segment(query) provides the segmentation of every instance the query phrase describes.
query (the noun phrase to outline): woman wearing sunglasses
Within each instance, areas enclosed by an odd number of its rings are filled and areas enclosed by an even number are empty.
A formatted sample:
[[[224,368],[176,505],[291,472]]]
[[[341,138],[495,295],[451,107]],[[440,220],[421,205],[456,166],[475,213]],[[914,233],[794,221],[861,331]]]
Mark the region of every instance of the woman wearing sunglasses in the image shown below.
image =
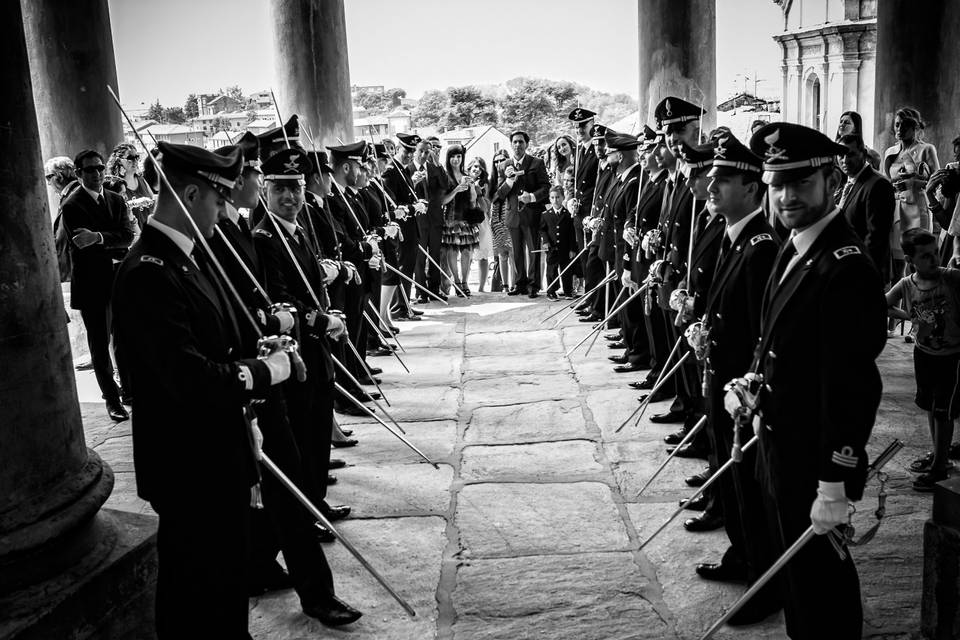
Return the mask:
[[[144,227],[147,217],[153,209],[154,193],[142,175],[139,153],[134,145],[124,142],[115,146],[106,162],[107,174],[104,187],[123,196],[140,229]]]

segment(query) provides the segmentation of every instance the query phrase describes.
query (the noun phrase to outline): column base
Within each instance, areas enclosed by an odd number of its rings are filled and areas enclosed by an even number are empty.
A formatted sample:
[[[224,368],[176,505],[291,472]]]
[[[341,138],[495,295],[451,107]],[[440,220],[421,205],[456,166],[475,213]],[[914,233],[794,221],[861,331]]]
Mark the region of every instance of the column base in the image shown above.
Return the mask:
[[[0,598],[0,611],[4,612],[0,625],[0,640],[37,640],[53,638],[128,640],[154,638],[154,599],[157,563],[156,545],[157,517],[104,509],[92,520],[88,535],[95,537],[97,542],[94,548],[80,563],[44,582]]]

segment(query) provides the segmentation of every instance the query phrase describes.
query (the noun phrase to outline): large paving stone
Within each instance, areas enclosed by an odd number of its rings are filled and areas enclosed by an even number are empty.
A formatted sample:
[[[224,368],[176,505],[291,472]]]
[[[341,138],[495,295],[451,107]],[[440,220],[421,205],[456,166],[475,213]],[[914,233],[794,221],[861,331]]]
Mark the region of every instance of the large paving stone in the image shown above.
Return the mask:
[[[518,331],[514,330],[498,333],[475,333],[467,335],[465,353],[467,357],[490,355],[498,355],[511,356],[522,358],[535,353],[544,353],[563,354],[563,349],[559,335],[555,332],[550,330],[528,331]]]
[[[618,433],[614,432],[617,428],[639,405],[637,401],[638,393],[625,388],[607,388],[586,392],[587,405],[597,426],[600,430],[605,441],[619,441],[635,439],[640,433],[651,429],[648,420],[649,416],[664,412],[668,409],[670,401],[651,404],[647,410],[643,419],[638,427],[634,427],[635,417]],[[663,435],[678,428],[672,425],[667,427],[668,431],[664,431]],[[657,434],[662,427],[656,427],[651,430]]]
[[[668,456],[662,439],[653,440],[625,442],[621,441],[605,444],[604,450],[613,470],[615,480],[625,501],[637,501],[636,494]],[[646,488],[640,500],[662,500],[689,496],[695,491],[684,484],[683,479],[700,472],[706,465],[705,461],[680,458],[675,457],[671,460],[652,484]]]
[[[360,466],[407,462],[412,463],[421,462],[423,458],[419,456],[378,423],[360,423],[349,425],[354,431],[353,437],[361,443],[354,447],[333,450],[333,457],[345,459],[349,464]],[[435,461],[448,461],[453,452],[453,445],[456,439],[457,424],[452,421],[432,421],[430,422],[405,422],[400,424],[407,433],[404,437],[428,457]]]
[[[466,380],[499,376],[510,374],[545,374],[570,373],[569,362],[560,354],[534,352],[520,356],[516,354],[508,354],[492,356],[477,356],[468,358],[463,365]]]
[[[114,472],[114,485],[112,493],[104,504],[104,508],[135,513],[156,515],[149,503],[137,497],[135,475],[132,471],[126,472]]]
[[[594,347],[589,355],[585,355],[587,344],[575,351],[569,358],[577,380],[582,386],[591,387],[622,388],[627,396],[636,394],[625,386],[630,382],[644,379],[648,371],[640,371],[632,373],[618,373],[612,370],[616,365],[607,358],[612,355],[622,355],[623,349],[611,350],[607,348],[608,341],[601,338]]]
[[[650,586],[628,553],[586,553],[574,555],[539,556],[471,561],[459,568],[453,602],[457,615],[453,630],[454,640],[478,640],[544,638],[552,640],[609,640],[614,638],[661,639],[676,637],[645,598]]]
[[[463,385],[465,405],[481,406],[510,405],[548,400],[559,400],[576,398],[579,390],[572,377],[566,374],[555,374],[551,375],[509,375],[493,378],[466,381]]]
[[[419,387],[407,386],[385,390],[393,406],[387,409],[398,422],[420,422],[444,420],[457,420],[459,405],[460,389],[446,386]],[[350,424],[370,422],[369,416],[356,417],[337,414],[338,421],[342,424]]]
[[[118,435],[111,435],[90,447],[112,468],[114,472],[130,472],[134,471],[133,457],[133,446],[132,435],[129,432]]]
[[[623,550],[629,543],[625,527],[607,486],[599,483],[578,482],[569,484],[478,484],[465,486],[459,493],[456,514],[464,557],[495,557],[592,551]]]
[[[596,444],[588,440],[571,440],[567,441],[529,444],[486,446],[468,446],[463,451],[461,474],[465,481],[567,481],[587,479],[598,479],[605,471],[604,467],[598,462]]]
[[[437,517],[371,520],[344,520],[337,527],[358,549],[371,564],[416,611],[417,617],[411,618],[341,544],[323,545],[335,577],[337,595],[364,612],[364,616],[354,624],[339,628],[325,627],[319,622],[302,614],[297,595],[293,590],[279,592],[251,600],[250,629],[255,640],[301,640],[309,638],[400,640],[423,640],[435,637],[437,632],[437,610],[436,591],[439,580],[442,555],[446,540],[444,535],[445,521]]]
[[[405,371],[397,360],[391,356],[368,358],[368,363],[384,369],[382,385],[390,398],[390,390],[414,387],[428,387],[441,386],[458,387],[461,379],[462,349],[420,348],[404,345],[408,349],[408,353],[398,352],[398,354],[410,370],[409,374]]]
[[[401,330],[399,337],[405,348],[411,352],[417,349],[462,349],[464,338],[462,323],[455,318],[442,319],[441,317],[432,315],[429,311],[422,321],[407,322],[397,321],[396,324]]]
[[[453,477],[453,470],[449,465],[441,464],[439,470],[427,464],[395,464],[379,466],[353,466],[335,471],[340,481],[329,489],[328,501],[352,505],[354,514],[358,517],[387,517],[409,515],[439,515],[448,512],[450,504],[450,487]]]
[[[587,436],[580,400],[558,400],[506,406],[479,407],[473,410],[465,435],[465,443],[515,443],[548,440],[556,440]]]

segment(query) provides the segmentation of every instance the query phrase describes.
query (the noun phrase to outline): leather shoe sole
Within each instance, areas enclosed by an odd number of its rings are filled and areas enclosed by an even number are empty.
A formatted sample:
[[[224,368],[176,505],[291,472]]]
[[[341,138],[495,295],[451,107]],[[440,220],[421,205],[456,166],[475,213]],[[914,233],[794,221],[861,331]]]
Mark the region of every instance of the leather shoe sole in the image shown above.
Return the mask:
[[[611,355],[613,356],[608,356],[608,360],[617,364],[626,364],[628,361],[627,357],[622,355]]]
[[[670,411],[663,414],[656,414],[650,418],[650,423],[660,424],[683,423],[686,417],[684,413],[677,411]]]
[[[323,606],[319,605],[306,605],[302,608],[305,614],[318,620],[324,625],[334,627],[349,624],[356,621],[362,616],[361,612],[347,605],[334,596],[329,604]]]
[[[629,362],[625,364],[613,367],[613,371],[619,373],[628,373],[642,370],[639,366]]]
[[[332,470],[334,469],[338,469],[346,467],[346,461],[341,459],[337,459],[331,458],[329,463],[328,468]]]
[[[342,441],[332,441],[331,443],[334,448],[347,448],[355,446],[358,444],[358,440],[350,438]]]
[[[721,563],[702,563],[695,567],[696,574],[705,579],[713,581],[730,582],[740,582],[745,583],[747,579],[745,568],[739,567],[735,567]]]
[[[351,507],[347,505],[336,505],[327,507],[323,512],[324,515],[329,521],[334,522],[345,518],[351,514]]]
[[[679,506],[681,506],[688,510],[697,511],[704,511],[709,501],[707,497],[702,495],[692,502],[686,499],[679,500]]]
[[[703,532],[712,531],[723,527],[723,521],[722,517],[712,515],[707,513],[704,513],[699,516],[691,518],[686,520],[683,525],[686,530],[692,532]]]
[[[684,482],[688,486],[694,488],[702,486],[712,475],[709,470],[705,470],[698,474],[685,478]]]

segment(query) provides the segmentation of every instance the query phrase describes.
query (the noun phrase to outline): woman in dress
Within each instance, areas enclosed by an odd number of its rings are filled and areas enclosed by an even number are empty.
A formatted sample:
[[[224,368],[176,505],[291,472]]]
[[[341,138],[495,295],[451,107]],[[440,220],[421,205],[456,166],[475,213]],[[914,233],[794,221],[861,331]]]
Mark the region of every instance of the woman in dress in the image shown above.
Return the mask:
[[[493,249],[492,232],[490,218],[491,207],[487,194],[489,180],[486,163],[481,157],[473,158],[468,167],[468,173],[474,180],[474,185],[477,190],[477,204],[484,214],[484,220],[478,225],[478,247],[474,253],[478,260],[480,274],[479,281],[479,291],[484,293],[489,267],[489,258],[494,255]]]
[[[855,134],[863,138],[863,128],[861,115],[855,111],[846,111],[841,114],[835,140],[839,141],[842,136],[850,134]],[[865,145],[868,161],[874,169],[879,170],[881,159],[880,154],[875,150]]]
[[[106,163],[106,175],[104,187],[123,196],[140,229],[144,228],[147,217],[152,210],[154,201],[154,193],[142,175],[140,167],[140,156],[133,144],[124,142],[115,146]]]
[[[473,251],[479,243],[477,226],[464,218],[478,208],[477,200],[478,190],[473,178],[463,172],[464,147],[460,145],[453,145],[447,149],[445,164],[446,172],[451,188],[444,199],[444,225],[441,242],[449,275],[453,278],[458,296],[463,295],[470,296],[467,280],[473,255]]]
[[[925,188],[929,177],[940,168],[935,147],[922,140],[923,120],[917,110],[905,107],[898,110],[895,115],[893,129],[897,142],[883,153],[881,173],[890,179],[895,189],[896,205],[891,236],[891,247],[895,276],[903,274],[904,258],[900,243],[901,234],[908,229],[918,227],[933,231]]]
[[[550,169],[549,174],[552,185],[561,187],[564,174],[568,167],[574,167],[574,156],[575,144],[572,138],[568,135],[562,134],[556,138],[550,149]]]
[[[501,150],[495,153],[488,191],[488,199],[490,203],[490,220],[493,250],[498,266],[503,292],[509,291],[515,280],[514,266],[512,258],[513,248],[506,222],[507,207],[511,206],[510,198],[516,199],[516,196],[507,196],[507,200],[496,197],[497,190],[507,180],[501,167],[508,159],[507,151]],[[512,206],[517,207],[516,202],[512,202]]]

